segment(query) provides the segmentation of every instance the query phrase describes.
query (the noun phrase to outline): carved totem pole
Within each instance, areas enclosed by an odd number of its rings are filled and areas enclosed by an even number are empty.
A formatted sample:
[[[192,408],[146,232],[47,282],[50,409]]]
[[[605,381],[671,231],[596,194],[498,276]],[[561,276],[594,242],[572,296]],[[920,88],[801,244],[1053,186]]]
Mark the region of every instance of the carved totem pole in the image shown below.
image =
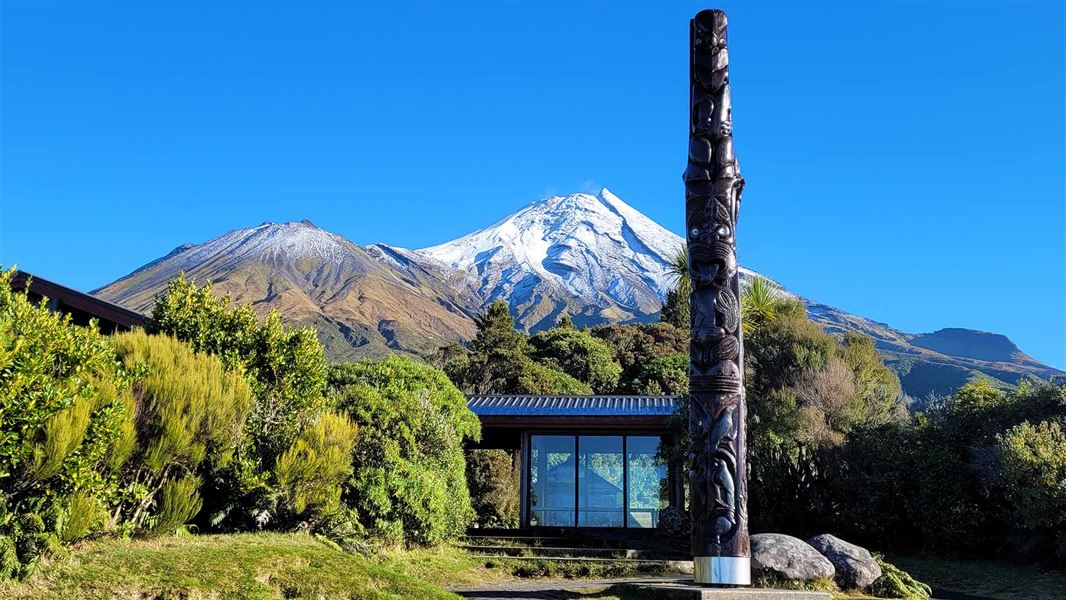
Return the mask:
[[[725,12],[708,9],[697,14],[690,24],[690,129],[688,166],[685,172],[687,238],[691,284],[690,408],[692,549],[697,584],[750,585],[750,553],[746,508],[747,495],[745,426],[746,408],[743,375],[743,349],[738,268],[736,258],[735,232],[743,185],[733,147]]]

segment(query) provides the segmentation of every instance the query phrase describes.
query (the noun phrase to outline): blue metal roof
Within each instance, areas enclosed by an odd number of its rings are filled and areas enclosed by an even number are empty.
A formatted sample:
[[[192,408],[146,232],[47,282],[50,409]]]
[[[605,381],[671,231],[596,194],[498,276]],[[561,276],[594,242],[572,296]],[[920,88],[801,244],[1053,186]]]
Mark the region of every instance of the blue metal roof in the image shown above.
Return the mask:
[[[469,410],[480,416],[666,416],[674,414],[678,410],[679,398],[675,396],[600,395],[596,396],[547,396],[525,395],[472,395],[467,398]]]

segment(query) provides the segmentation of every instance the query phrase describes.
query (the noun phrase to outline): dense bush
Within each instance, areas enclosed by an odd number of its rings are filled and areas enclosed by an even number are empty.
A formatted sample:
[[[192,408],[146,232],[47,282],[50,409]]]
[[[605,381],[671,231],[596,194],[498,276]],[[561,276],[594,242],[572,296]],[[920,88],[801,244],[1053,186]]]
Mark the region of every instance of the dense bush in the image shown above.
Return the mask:
[[[689,337],[687,325],[683,328],[666,323],[652,324],[619,324],[598,326],[589,330],[593,335],[603,341],[611,350],[615,360],[623,368],[615,393],[671,393],[670,389],[662,385],[662,381],[671,381],[670,376],[661,381],[644,370],[655,360],[682,354],[688,355]],[[660,392],[655,392],[647,389],[650,381],[660,381]],[[681,387],[682,391],[687,389],[687,365],[685,371],[686,382]]]
[[[849,333],[840,342],[804,316],[786,316],[760,326],[746,338],[746,380],[750,412],[756,417],[753,432],[757,433],[756,444],[787,448],[803,445],[814,447],[839,444],[854,430],[901,420],[906,414],[898,378],[881,360],[869,338]]]
[[[804,535],[829,531],[829,525],[840,525],[839,515],[842,498],[830,486],[835,467],[842,466],[835,449],[855,438],[861,440],[876,428],[889,428],[906,420],[906,411],[898,377],[883,364],[870,338],[850,333],[837,340],[808,319],[797,301],[779,296],[771,285],[756,280],[742,297],[746,349],[745,374],[749,411],[748,424],[750,510],[753,526],[759,531],[783,531]],[[862,475],[880,479],[876,483],[888,488],[855,488],[855,494],[870,493],[875,496],[880,489],[893,490],[898,483],[882,477],[884,472],[859,471]],[[896,447],[888,446],[883,452],[892,452]]]
[[[370,532],[392,543],[433,544],[462,534],[474,516],[466,483],[463,443],[480,437],[479,420],[467,407],[464,396],[441,371],[402,357],[393,356],[380,361],[368,361],[331,367],[329,373],[330,391],[338,409],[346,412],[360,428],[353,456],[353,474],[344,496],[345,502],[357,513],[360,523]]]
[[[0,575],[15,575],[34,563],[39,554],[58,548],[61,539],[72,540],[113,524],[105,514],[120,496],[116,472],[128,456],[128,443],[123,443],[123,431],[129,419],[130,396],[126,378],[107,339],[92,328],[73,326],[68,319],[29,302],[24,293],[12,292],[10,282],[13,271],[0,272]]]
[[[326,367],[322,347],[312,329],[295,329],[284,326],[279,313],[271,312],[261,322],[249,306],[230,306],[229,297],[215,298],[209,285],[198,287],[180,276],[169,283],[165,291],[157,300],[146,329],[151,332],[172,335],[190,344],[197,350],[218,356],[227,368],[245,374],[255,399],[244,429],[238,458],[224,470],[212,472],[203,485],[210,491],[205,496],[205,511],[210,517],[201,525],[237,529],[269,526],[288,527],[291,523],[275,522],[279,516],[278,497],[274,489],[277,479],[274,469],[277,458],[292,446],[300,432],[316,421],[325,408]]]
[[[178,518],[191,509],[190,503],[181,511],[174,510],[179,492],[195,499],[197,511],[187,517],[192,518],[199,509],[199,474],[213,474],[228,465],[240,447],[245,426],[252,409],[253,399],[247,382],[241,374],[226,370],[217,357],[201,353],[172,337],[135,332],[114,335],[111,341],[119,358],[128,370],[141,373],[134,381],[129,412],[137,415],[130,428],[123,431],[122,446],[132,457],[122,479],[126,495],[124,506],[128,522],[135,528],[153,529],[166,532],[187,522]],[[160,496],[172,498],[162,504],[168,514],[156,524],[149,524],[151,511]]]
[[[231,307],[229,297],[215,298],[209,284],[200,288],[181,277],[169,283],[164,293],[158,298],[147,326],[148,332],[169,334],[191,344],[196,350],[217,355],[228,368],[240,368],[246,373],[257,399],[250,420],[248,432],[260,458],[268,464],[291,444],[300,430],[315,419],[324,407],[325,375],[326,366],[322,347],[312,329],[294,329],[283,326],[280,314],[271,311],[261,323],[249,306]]]
[[[688,379],[689,355],[685,353],[677,353],[664,356],[655,357],[640,368],[636,377],[627,387],[636,393],[646,395],[681,395],[688,392]]]
[[[476,320],[478,331],[468,350],[458,345],[445,347],[433,359],[434,364],[441,367],[454,384],[467,393],[534,394],[592,394],[592,388],[572,374],[560,370],[557,364],[543,364],[529,357],[529,342],[526,335],[517,331],[506,303],[498,301],[491,304],[483,315]]]
[[[507,451],[492,449],[476,449],[468,451],[466,459],[466,474],[477,525],[481,527],[490,527],[511,528],[519,526],[520,497],[520,470],[517,458]]]
[[[607,344],[592,335],[586,330],[577,329],[567,321],[561,326],[557,326],[532,336],[529,341],[531,358],[545,365],[566,373],[589,386],[594,393],[611,393],[617,386],[622,369]]]
[[[280,456],[275,467],[280,508],[284,521],[298,521],[311,527],[329,519],[342,510],[341,497],[344,485],[352,475],[352,457],[357,437],[357,426],[345,415],[326,412],[297,437],[290,448]]]
[[[1066,435],[1058,421],[1043,421],[1035,426],[1026,421],[997,436],[996,449],[1001,483],[1005,491],[1005,496],[1010,505],[1011,521],[1026,529],[1056,528],[1066,524]]]
[[[997,436],[995,447],[998,465],[999,488],[1005,500],[1007,521],[1011,524],[1010,537],[1012,542],[1026,554],[1054,555],[1059,565],[1066,565],[1066,437],[1062,425],[1066,420],[1061,414],[1057,420],[1043,421],[1035,426],[1026,421]]]
[[[562,317],[556,326],[529,337],[518,331],[505,303],[495,301],[477,321],[478,333],[468,349],[456,344],[442,348],[433,359],[433,363],[443,369],[454,383],[466,393],[559,395],[618,394],[681,394],[687,390],[687,332],[667,323],[599,326],[591,329],[577,329],[568,317]]]
[[[1066,446],[1060,424],[1066,416],[1066,385],[1023,381],[1016,390],[1005,392],[981,380],[962,388],[942,404],[908,419],[853,431],[842,444],[785,456],[771,456],[773,469],[758,469],[761,474],[771,473],[777,478],[759,482],[776,490],[771,503],[752,499],[761,510],[751,518],[761,527],[785,528],[803,533],[832,530],[883,548],[920,549],[975,555],[992,551],[1051,564],[1066,564],[1066,550],[1063,515],[1066,511]]]

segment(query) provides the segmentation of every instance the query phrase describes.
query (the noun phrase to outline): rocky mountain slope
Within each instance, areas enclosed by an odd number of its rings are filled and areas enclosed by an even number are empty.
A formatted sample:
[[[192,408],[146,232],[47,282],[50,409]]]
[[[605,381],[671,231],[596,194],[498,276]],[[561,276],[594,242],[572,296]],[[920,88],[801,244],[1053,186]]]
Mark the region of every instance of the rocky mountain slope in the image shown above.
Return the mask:
[[[580,324],[657,320],[663,297],[674,284],[667,267],[684,241],[604,189],[599,194],[574,194],[543,199],[490,226],[452,241],[416,251],[378,243],[364,248],[306,222],[263,225],[231,232],[199,245],[185,245],[93,293],[136,310],[148,311],[156,294],[180,271],[200,283],[211,282],[219,293],[230,293],[237,302],[251,303],[259,313],[277,308],[290,323],[314,325],[334,361],[395,351],[425,354],[450,341],[470,339],[474,331],[473,317],[495,299],[507,300],[519,325],[530,332],[549,327],[564,313]],[[797,295],[806,304],[810,317],[834,334],[853,329],[871,336],[900,375],[906,392],[914,397],[947,393],[981,373],[1009,384],[1026,374],[1048,377],[1063,374],[1025,355],[1004,336],[963,329],[947,329],[928,334],[910,334]],[[760,274],[741,269],[742,284]]]
[[[453,273],[427,269],[399,268],[351,242],[306,222],[264,225],[233,231],[200,245],[182,245],[169,254],[96,291],[95,295],[143,312],[149,311],[154,299],[168,281],[182,273],[199,284],[210,282],[218,294],[230,294],[235,302],[251,304],[260,315],[277,308],[289,323],[314,326],[333,360],[382,355],[394,349],[426,354],[453,340],[470,338],[475,331],[472,319],[477,309],[477,299],[463,296],[461,287],[452,286]]]

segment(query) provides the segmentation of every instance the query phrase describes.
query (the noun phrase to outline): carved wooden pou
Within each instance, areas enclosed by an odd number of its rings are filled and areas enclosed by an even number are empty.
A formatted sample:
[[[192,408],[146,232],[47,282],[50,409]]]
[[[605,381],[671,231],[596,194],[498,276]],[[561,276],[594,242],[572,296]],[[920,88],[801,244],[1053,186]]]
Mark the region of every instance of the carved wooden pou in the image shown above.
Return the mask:
[[[697,14],[690,24],[690,126],[688,164],[685,172],[687,241],[691,282],[690,411],[692,550],[697,584],[750,585],[750,549],[746,514],[745,401],[739,277],[736,255],[735,232],[743,184],[733,146],[725,12],[708,9]]]

